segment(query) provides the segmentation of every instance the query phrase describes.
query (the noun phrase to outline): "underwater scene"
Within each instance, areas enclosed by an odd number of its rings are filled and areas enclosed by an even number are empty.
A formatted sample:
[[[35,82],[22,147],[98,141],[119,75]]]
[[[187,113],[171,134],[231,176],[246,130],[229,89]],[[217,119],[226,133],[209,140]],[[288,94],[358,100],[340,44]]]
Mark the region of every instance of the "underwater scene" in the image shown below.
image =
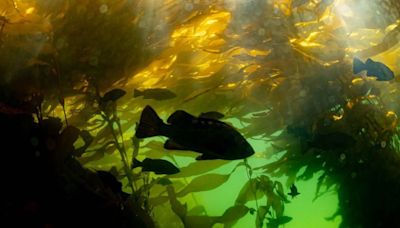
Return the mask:
[[[235,228],[248,227],[263,228],[351,228],[400,227],[400,132],[398,116],[400,109],[400,2],[395,0],[23,0],[0,0],[0,131],[2,161],[1,168],[0,227],[54,227]]]

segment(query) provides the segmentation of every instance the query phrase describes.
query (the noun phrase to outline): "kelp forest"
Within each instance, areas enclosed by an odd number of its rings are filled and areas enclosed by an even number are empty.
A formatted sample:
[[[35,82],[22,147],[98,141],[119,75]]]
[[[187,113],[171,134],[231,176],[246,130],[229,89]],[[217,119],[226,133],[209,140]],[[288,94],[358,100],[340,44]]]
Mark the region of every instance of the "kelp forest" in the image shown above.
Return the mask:
[[[1,174],[0,221],[2,227],[150,227],[171,228],[268,227],[332,227],[351,228],[400,227],[400,137],[398,117],[400,110],[400,81],[397,76],[400,71],[400,2],[396,0],[70,0],[0,0],[0,90]]]

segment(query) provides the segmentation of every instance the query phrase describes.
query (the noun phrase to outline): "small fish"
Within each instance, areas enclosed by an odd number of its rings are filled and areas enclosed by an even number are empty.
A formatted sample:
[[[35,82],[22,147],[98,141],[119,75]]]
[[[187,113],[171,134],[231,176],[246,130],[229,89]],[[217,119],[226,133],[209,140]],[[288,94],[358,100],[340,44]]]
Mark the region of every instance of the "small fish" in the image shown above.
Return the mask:
[[[190,150],[203,154],[196,159],[201,160],[221,159],[228,160],[243,159],[254,154],[254,150],[242,135],[235,129],[231,126],[218,120],[196,117],[182,110],[175,111],[168,119],[166,124],[161,120],[152,107],[146,106],[142,112],[139,125],[136,134],[136,138],[145,138],[155,136],[165,136],[169,138],[164,144],[164,148],[175,150]]]
[[[334,133],[322,134],[314,134],[312,140],[308,142],[308,146],[312,148],[316,148],[325,150],[346,149],[355,145],[356,141],[353,137],[347,134],[340,132],[332,132]]]
[[[211,111],[209,112],[204,112],[199,115],[199,118],[216,119],[214,120],[222,119],[224,116],[225,115],[221,113],[216,111]]]
[[[362,71],[366,70],[367,72],[367,76],[372,76],[377,78],[377,81],[388,81],[394,79],[394,74],[392,70],[384,64],[380,62],[373,61],[372,59],[368,58],[364,64],[360,59],[354,57],[353,62],[353,73],[356,74],[360,73]]]
[[[105,102],[114,101],[114,102],[126,94],[126,92],[124,90],[120,89],[117,88],[107,92],[107,94],[106,92],[102,98],[101,96],[101,101],[107,103]]]
[[[138,97],[143,96],[143,100],[144,99],[165,100],[175,98],[176,96],[176,94],[171,91],[167,89],[159,88],[155,88],[151,89],[146,89],[141,91],[137,89],[134,89],[134,97]]]
[[[291,198],[293,198],[298,195],[300,194],[297,189],[297,188],[293,183],[290,187],[290,192],[287,194],[293,197]]]
[[[180,170],[174,165],[168,161],[160,159],[153,159],[147,158],[142,161],[136,160],[138,159],[133,159],[133,162],[131,168],[142,167],[142,171],[148,171],[153,172],[156,174],[175,174],[180,172]]]

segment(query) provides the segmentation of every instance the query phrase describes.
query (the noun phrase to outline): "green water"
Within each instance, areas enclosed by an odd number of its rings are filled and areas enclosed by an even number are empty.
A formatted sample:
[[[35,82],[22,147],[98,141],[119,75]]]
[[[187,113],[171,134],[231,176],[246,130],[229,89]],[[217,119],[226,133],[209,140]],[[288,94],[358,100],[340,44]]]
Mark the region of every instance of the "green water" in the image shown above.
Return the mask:
[[[292,221],[282,227],[291,228],[305,227],[316,228],[324,227],[331,228],[339,227],[341,220],[339,215],[332,220],[328,222],[327,218],[332,216],[336,211],[338,207],[338,199],[335,191],[331,190],[314,201],[318,175],[309,180],[295,182],[301,194],[295,198],[289,203],[285,205],[285,214],[294,217]],[[243,167],[237,169],[230,177],[227,183],[214,190],[206,192],[193,194],[197,201],[197,203],[202,205],[206,210],[208,215],[221,215],[226,209],[235,204],[235,200],[244,183],[249,180],[246,173],[246,169]],[[248,214],[237,223],[234,227],[251,227],[255,226],[255,215]],[[212,171],[212,173],[218,173],[225,174],[230,172],[238,162],[231,162],[233,163]],[[255,158],[249,158],[249,164],[254,167],[261,166],[269,161],[265,159]],[[254,140],[249,140],[256,151],[263,151],[267,144]],[[254,200],[245,205],[249,207],[257,208]],[[191,196],[184,198],[191,204],[196,205]],[[278,180],[285,184],[286,178],[277,178]],[[266,198],[258,200],[260,205]],[[220,223],[213,226],[216,227],[223,227]],[[168,223],[160,226],[163,227],[169,227]]]

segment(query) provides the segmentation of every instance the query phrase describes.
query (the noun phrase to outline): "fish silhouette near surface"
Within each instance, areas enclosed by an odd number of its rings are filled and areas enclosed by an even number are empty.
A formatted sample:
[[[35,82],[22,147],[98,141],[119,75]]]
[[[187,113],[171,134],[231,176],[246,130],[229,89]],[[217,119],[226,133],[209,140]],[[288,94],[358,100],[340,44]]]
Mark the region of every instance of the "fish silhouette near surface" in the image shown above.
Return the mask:
[[[300,194],[297,189],[297,188],[293,183],[290,187],[290,192],[287,194],[293,197],[291,198],[293,198],[298,195]]]
[[[353,62],[353,73],[356,74],[361,73],[359,72],[365,71],[367,72],[367,76],[372,76],[377,78],[377,81],[388,81],[393,80],[395,76],[393,72],[389,67],[384,64],[380,62],[374,61],[372,59],[368,58],[364,64],[360,59],[354,57]]]
[[[165,100],[172,99],[176,97],[176,94],[171,91],[167,89],[159,88],[151,88],[153,89],[148,89],[142,90],[134,89],[134,93],[133,96],[136,97],[143,97],[143,99],[163,100]]]
[[[201,160],[222,159],[227,160],[244,159],[254,154],[254,150],[242,135],[233,127],[223,122],[213,119],[196,117],[182,110],[175,111],[168,119],[167,124],[162,121],[151,106],[146,106],[141,115],[140,121],[136,133],[136,138],[145,138],[155,136],[165,136],[169,138],[164,145],[164,149],[179,150],[190,150],[203,154],[196,159]]]
[[[142,161],[140,161],[136,159],[133,159],[133,162],[131,168],[142,167],[142,171],[146,171],[153,172],[156,174],[175,174],[179,172],[180,170],[174,165],[168,161],[160,159],[154,159],[146,158]]]

